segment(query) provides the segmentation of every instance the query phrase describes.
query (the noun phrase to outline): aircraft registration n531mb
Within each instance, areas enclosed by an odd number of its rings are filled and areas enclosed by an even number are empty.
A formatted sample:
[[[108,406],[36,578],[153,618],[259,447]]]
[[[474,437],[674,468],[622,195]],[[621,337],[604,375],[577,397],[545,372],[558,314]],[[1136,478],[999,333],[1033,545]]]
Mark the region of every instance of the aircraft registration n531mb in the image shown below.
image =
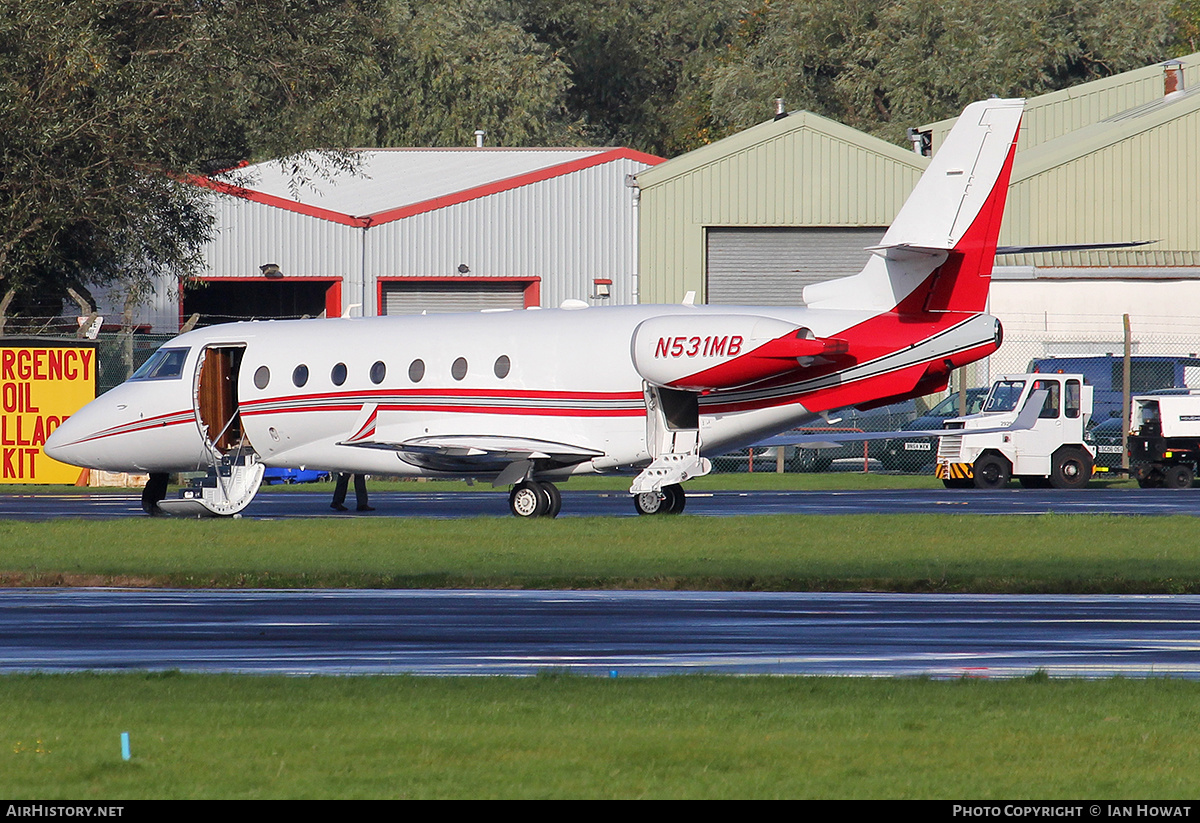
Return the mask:
[[[554,481],[585,473],[633,475],[630,493],[641,514],[682,511],[684,480],[709,472],[709,458],[796,426],[829,409],[884,404],[944,389],[952,370],[993,353],[1002,341],[1000,323],[984,313],[1024,100],[991,99],[968,106],[860,274],[806,287],[803,307],[648,305],[434,315],[233,323],[187,332],[164,345],[131,378],[70,417],[49,437],[44,450],[55,459],[84,467],[151,473],[142,503],[149,513],[234,514],[251,502],[265,466],[490,480],[497,486],[511,485],[510,508],[518,517],[555,516],[562,502]],[[206,483],[165,500],[169,472],[209,471]]]

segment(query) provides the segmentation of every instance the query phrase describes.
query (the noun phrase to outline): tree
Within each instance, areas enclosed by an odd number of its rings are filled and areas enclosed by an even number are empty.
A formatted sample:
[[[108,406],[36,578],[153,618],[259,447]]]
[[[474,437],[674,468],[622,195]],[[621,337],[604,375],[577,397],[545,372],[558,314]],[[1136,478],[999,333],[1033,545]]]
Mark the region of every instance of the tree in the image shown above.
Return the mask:
[[[390,5],[361,0],[183,2],[136,0],[83,0],[59,5],[0,0],[0,231],[0,277],[8,300],[23,294],[27,302],[65,293],[67,285],[123,278],[136,290],[162,269],[183,277],[195,271],[210,225],[202,194],[180,178],[249,157],[254,152],[291,154],[321,144],[329,133],[320,126],[355,98],[355,77],[365,81],[376,74],[367,47],[375,19],[386,18]]]
[[[783,96],[792,107],[805,108],[897,142],[903,142],[905,128],[955,115],[970,101],[989,96],[1032,96],[1134,68],[1166,57],[1173,32],[1171,13],[1176,0],[1028,0],[999,7],[991,0],[879,0],[851,5],[833,0],[765,1],[743,19],[728,55],[711,65],[708,76],[714,134],[727,134],[768,118],[771,98]]]
[[[529,32],[548,45],[570,71],[570,85],[564,98],[567,109],[582,138],[591,144],[625,145],[659,154],[674,154],[694,147],[706,121],[707,98],[697,85],[707,65],[724,52],[743,12],[745,0],[609,0],[601,4],[587,0],[511,0],[515,19]]]
[[[466,0],[452,4],[421,0],[397,6],[387,25],[377,28],[373,48],[379,68],[378,80],[367,87],[358,103],[358,120],[350,126],[350,144],[377,146],[473,146],[475,129],[486,130],[489,144],[512,146],[574,144],[580,139],[563,103],[569,81],[566,68],[549,47],[508,19],[503,6],[496,0]]]

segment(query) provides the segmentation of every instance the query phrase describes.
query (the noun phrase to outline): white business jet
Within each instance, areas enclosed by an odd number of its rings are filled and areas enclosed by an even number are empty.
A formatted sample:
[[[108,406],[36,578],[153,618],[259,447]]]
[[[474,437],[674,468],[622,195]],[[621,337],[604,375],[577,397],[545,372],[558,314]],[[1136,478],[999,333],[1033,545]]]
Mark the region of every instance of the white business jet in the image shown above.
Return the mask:
[[[151,514],[230,515],[242,510],[256,493],[264,467],[309,468],[346,472],[491,480],[495,486],[511,486],[510,509],[519,517],[555,516],[562,502],[554,481],[585,474],[633,475],[630,493],[642,514],[679,512],[685,504],[682,482],[710,472],[710,458],[802,424],[826,409],[886,404],[944,389],[952,370],[993,353],[1001,343],[1001,324],[984,311],[1024,101],[992,99],[968,106],[860,274],[806,287],[804,308],[676,305],[588,307],[439,315],[233,323],[191,331],[162,346],[131,378],[70,417],[47,440],[45,452],[57,460],[89,468],[150,473],[142,504]],[[207,470],[208,479],[166,500],[168,474]]]

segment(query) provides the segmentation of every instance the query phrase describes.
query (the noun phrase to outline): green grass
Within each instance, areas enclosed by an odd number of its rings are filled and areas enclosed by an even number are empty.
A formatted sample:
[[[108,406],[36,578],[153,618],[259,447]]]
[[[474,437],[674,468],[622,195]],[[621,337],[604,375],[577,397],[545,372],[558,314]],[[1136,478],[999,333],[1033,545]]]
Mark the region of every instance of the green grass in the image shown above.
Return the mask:
[[[11,676],[0,679],[0,794],[11,799],[264,798],[944,798],[948,799],[1195,798],[1200,788],[1200,684],[1178,681],[1054,681],[1038,678],[1009,682],[697,677],[596,679],[573,677],[431,679],[406,677],[299,678],[168,675]],[[118,736],[130,731],[133,759],[121,761]]]
[[[326,518],[287,521],[131,519],[96,521],[0,522],[0,585],[147,585],[189,587],[244,587],[647,588],[729,590],[857,590],[977,592],[1200,592],[1200,553],[1195,550],[1195,519],[1188,517],[906,515],[695,517],[673,518],[565,518],[530,522],[509,518],[442,519]]]

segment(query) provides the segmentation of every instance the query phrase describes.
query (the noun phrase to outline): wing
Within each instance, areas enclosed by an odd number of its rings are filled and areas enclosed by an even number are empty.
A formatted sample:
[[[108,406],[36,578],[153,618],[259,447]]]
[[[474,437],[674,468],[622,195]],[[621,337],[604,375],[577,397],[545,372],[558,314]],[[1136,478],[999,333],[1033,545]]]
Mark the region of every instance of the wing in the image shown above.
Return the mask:
[[[372,439],[351,439],[338,444],[357,447],[393,451],[405,462],[430,470],[460,473],[481,472],[501,472],[514,463],[539,461],[559,466],[573,465],[601,456],[603,452],[567,444],[522,437],[484,435],[460,435],[422,437],[400,442],[389,442]]]

